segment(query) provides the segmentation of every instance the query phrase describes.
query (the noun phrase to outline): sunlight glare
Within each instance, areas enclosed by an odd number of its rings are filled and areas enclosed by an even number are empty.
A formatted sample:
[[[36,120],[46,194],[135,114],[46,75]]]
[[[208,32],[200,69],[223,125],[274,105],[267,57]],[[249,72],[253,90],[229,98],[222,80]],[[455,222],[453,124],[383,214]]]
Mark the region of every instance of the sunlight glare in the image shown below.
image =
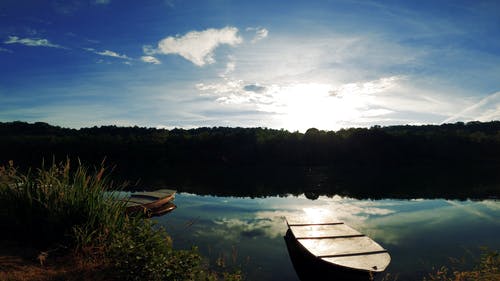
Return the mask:
[[[362,117],[362,110],[366,107],[369,97],[365,95],[355,94],[350,93],[344,90],[341,94],[337,94],[332,86],[328,84],[310,83],[303,83],[275,89],[273,95],[276,101],[274,110],[278,113],[277,118],[283,127],[290,130],[298,130],[303,132],[312,127],[331,130],[339,129],[343,122],[355,120]]]
[[[311,208],[303,208],[303,210],[305,214],[304,219],[309,223],[317,223],[328,222],[336,219],[333,215],[333,214],[330,210],[323,208],[313,207]]]

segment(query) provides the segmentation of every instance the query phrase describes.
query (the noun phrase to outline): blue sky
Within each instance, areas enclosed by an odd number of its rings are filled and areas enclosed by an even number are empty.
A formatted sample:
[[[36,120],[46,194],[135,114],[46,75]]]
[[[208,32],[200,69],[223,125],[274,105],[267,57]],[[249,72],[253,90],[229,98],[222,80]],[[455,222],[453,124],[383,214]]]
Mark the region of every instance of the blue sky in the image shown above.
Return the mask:
[[[3,0],[0,5],[0,121],[41,121],[72,128],[105,125],[164,127],[236,126],[280,128],[303,131],[311,127],[330,130],[378,125],[429,124],[474,120],[485,121],[500,119],[500,1],[364,1],[360,0],[328,1],[226,1],[220,0],[186,1],[178,0],[138,1],[114,0],[22,1]]]

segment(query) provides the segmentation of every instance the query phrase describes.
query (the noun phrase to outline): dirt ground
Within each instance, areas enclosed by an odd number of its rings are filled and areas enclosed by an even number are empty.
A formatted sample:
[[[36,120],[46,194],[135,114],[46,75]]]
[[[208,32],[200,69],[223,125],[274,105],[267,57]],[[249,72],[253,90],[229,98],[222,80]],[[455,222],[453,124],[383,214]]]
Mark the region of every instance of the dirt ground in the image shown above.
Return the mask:
[[[29,247],[2,241],[0,244],[0,281],[60,281],[67,280],[84,281],[91,280],[102,281],[109,280],[104,277],[104,270],[102,264],[95,262],[83,261],[69,254],[62,255],[53,251],[45,252]]]

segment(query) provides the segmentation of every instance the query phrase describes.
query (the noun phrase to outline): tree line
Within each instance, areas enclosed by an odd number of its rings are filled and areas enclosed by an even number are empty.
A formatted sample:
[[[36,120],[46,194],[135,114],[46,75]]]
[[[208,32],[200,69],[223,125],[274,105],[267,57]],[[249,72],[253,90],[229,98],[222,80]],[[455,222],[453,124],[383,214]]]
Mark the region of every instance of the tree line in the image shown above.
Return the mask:
[[[448,196],[460,189],[460,194],[454,197],[495,197],[500,195],[500,121],[459,123],[438,125],[410,126],[397,126],[343,129],[336,131],[325,131],[312,128],[303,133],[265,128],[234,128],[222,127],[187,129],[161,129],[151,128],[106,126],[76,129],[64,128],[40,122],[30,123],[17,121],[0,123],[0,162],[13,160],[21,167],[39,166],[42,161],[75,159],[95,165],[105,159],[108,164],[116,166],[116,173],[129,181],[139,177],[145,182],[158,180],[163,175],[164,184],[177,184],[189,191],[200,193],[253,196],[272,195],[302,192],[306,189],[317,190],[322,194],[344,193],[361,197],[406,197],[424,194],[431,196]],[[446,186],[435,187],[436,182]],[[456,187],[466,184],[462,189]]]

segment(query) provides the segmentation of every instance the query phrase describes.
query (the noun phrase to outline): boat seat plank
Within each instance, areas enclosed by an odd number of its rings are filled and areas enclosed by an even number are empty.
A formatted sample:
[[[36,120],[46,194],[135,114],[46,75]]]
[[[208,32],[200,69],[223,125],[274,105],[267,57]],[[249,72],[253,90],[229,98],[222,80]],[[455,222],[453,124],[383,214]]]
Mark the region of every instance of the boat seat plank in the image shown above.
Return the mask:
[[[134,205],[140,204],[138,205],[148,204],[157,200],[159,199],[152,199],[137,197],[129,197],[131,198],[127,199],[127,204],[129,205],[136,204]]]
[[[323,256],[319,256],[319,258],[332,258],[339,257],[358,256],[362,256],[378,254],[387,252],[387,250],[379,250],[377,251],[359,252],[354,253],[342,254],[329,255]]]
[[[341,255],[360,253],[363,252],[380,251],[384,250],[381,246],[369,238],[369,237],[364,236],[360,237],[343,238],[335,239],[302,239],[297,241],[301,244],[307,249],[314,255],[318,257],[322,256]]]
[[[135,198],[140,199],[140,198],[148,200],[157,200],[163,197],[154,196],[150,195],[137,194],[133,194],[129,197],[131,198]]]
[[[352,235],[346,235],[328,236],[322,236],[306,237],[308,236],[300,237],[296,237],[296,239],[335,239],[346,238],[361,237],[366,236],[363,234],[356,234]]]
[[[334,221],[330,219],[323,218],[315,219],[312,222],[309,218],[301,216],[292,216],[290,217],[286,217],[286,221],[289,226],[301,226],[322,225],[329,225],[344,224],[344,222],[340,221]]]
[[[136,192],[132,194],[132,197],[146,197],[161,198],[171,196],[173,196],[176,192],[175,190],[167,189],[160,189],[160,190],[141,192]]]
[[[328,237],[345,236],[358,235],[362,235],[361,233],[345,224],[338,224],[328,225],[322,224],[324,225],[291,225],[290,228],[296,238],[301,238]]]

